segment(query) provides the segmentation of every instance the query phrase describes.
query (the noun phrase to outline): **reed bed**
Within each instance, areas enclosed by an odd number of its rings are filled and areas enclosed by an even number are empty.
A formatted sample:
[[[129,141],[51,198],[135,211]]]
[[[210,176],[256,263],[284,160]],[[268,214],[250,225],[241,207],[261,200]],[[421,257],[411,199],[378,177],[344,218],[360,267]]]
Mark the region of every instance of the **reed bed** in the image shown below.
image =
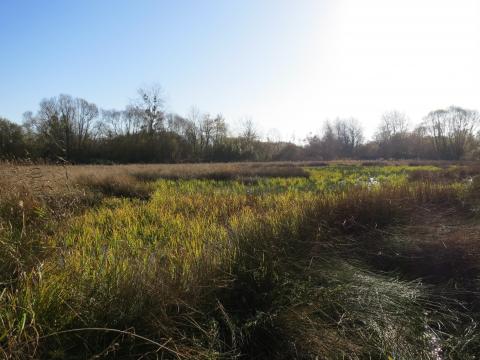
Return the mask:
[[[473,358],[479,349],[480,340],[475,330],[480,312],[476,297],[465,295],[477,292],[479,254],[475,251],[478,181],[420,181],[409,176],[414,171],[443,172],[433,165],[338,164],[316,167],[286,164],[84,166],[80,167],[38,167],[46,188],[26,188],[28,180],[10,172],[2,177],[1,213],[0,354],[7,359],[144,358],[212,359],[239,358],[406,359]],[[435,235],[434,229],[454,218],[455,230]],[[9,167],[11,171],[27,172],[32,166]],[[414,236],[422,228],[425,236]]]

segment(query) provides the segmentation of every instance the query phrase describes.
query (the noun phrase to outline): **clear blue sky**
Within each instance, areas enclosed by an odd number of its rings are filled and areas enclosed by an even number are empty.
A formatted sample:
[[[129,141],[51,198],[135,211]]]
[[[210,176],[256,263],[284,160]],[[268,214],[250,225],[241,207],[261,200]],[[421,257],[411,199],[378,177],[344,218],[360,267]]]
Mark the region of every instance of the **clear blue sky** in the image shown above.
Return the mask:
[[[0,5],[0,115],[20,123],[23,111],[36,110],[41,99],[65,93],[84,98],[104,108],[122,108],[135,96],[138,86],[159,83],[164,90],[168,110],[185,114],[193,104],[203,111],[224,114],[229,122],[234,123],[244,116],[252,117],[265,134],[276,127],[286,139],[294,133],[299,137],[318,129],[323,120],[337,116],[356,116],[370,131],[383,111],[395,108],[407,112],[416,121],[429,110],[454,103],[461,106],[479,108],[480,20],[479,6],[476,0],[364,0],[189,0],[101,0],[1,0]]]

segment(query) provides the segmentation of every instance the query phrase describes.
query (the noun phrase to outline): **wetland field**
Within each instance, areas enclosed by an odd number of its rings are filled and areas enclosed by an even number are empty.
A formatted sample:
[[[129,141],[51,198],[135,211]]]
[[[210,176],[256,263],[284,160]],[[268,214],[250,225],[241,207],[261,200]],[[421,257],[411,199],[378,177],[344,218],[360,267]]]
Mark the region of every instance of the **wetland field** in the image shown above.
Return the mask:
[[[420,359],[477,359],[480,352],[480,213],[480,165],[472,162],[349,162],[329,162],[82,166],[63,166],[1,163],[0,172],[0,359]]]

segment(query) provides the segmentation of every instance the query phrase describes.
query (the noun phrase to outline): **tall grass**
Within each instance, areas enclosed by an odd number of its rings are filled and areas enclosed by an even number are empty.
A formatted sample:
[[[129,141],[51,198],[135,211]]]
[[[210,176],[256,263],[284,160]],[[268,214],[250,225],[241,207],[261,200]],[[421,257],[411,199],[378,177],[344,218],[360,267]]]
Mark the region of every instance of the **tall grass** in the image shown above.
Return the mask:
[[[408,171],[401,167],[386,170],[376,165],[364,169],[360,167],[329,166],[309,171],[309,176],[279,177],[276,169],[257,182],[246,182],[238,175],[227,178],[192,175],[171,177],[167,180],[157,174],[135,177],[117,169],[113,179],[106,176],[72,177],[85,188],[102,194],[103,200],[94,195],[97,205],[67,219],[65,225],[42,229],[43,253],[26,249],[37,257],[24,264],[13,282],[4,281],[0,295],[0,352],[7,358],[54,358],[61,359],[99,357],[136,358],[143,356],[173,358],[263,358],[436,359],[439,347],[445,356],[460,359],[473,355],[479,340],[471,330],[476,321],[474,315],[467,317],[453,302],[457,300],[426,286],[398,259],[392,268],[386,265],[391,254],[410,256],[411,246],[399,240],[398,234],[416,221],[415,214],[431,212],[474,216],[464,194],[474,188],[466,183],[407,182]],[[8,210],[1,218],[22,220],[14,228],[22,232],[24,217],[9,215]],[[341,187],[331,179],[346,180]],[[36,226],[35,215],[29,215],[32,226]],[[423,254],[431,249],[426,247],[415,254]],[[373,177],[380,180],[373,183],[367,181]]]

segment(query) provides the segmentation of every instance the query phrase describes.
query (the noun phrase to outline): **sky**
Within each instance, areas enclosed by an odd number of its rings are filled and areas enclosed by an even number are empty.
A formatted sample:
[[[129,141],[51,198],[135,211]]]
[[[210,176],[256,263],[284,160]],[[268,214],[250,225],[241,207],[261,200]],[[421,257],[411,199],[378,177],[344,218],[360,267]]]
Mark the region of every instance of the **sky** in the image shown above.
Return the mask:
[[[149,0],[0,0],[0,115],[20,124],[24,111],[37,111],[40,100],[64,93],[84,98],[105,109],[122,108],[135,98],[138,87],[158,84],[163,88],[166,110],[186,115],[192,106],[212,114],[222,113],[235,130],[244,119],[251,118],[263,136],[299,141],[310,133],[319,133],[325,120],[340,117],[356,117],[363,126],[368,137],[373,134],[383,112],[395,109],[406,113],[415,125],[430,111],[454,105],[480,110],[480,0]]]

